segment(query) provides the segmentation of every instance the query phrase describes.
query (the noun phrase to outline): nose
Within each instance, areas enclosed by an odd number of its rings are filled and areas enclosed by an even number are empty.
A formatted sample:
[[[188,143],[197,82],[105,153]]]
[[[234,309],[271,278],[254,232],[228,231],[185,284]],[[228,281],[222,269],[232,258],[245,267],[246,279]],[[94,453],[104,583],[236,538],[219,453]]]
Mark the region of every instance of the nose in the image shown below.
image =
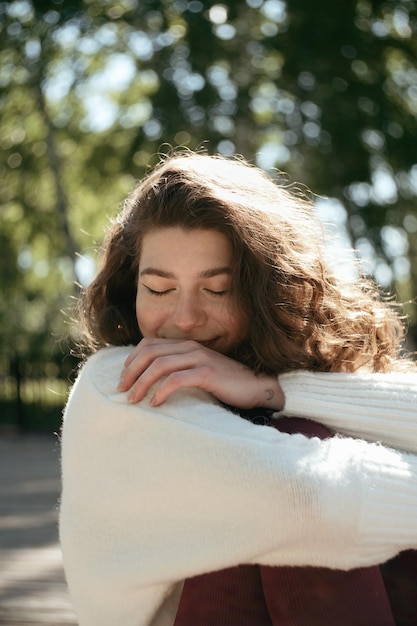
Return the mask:
[[[204,308],[198,300],[198,297],[191,295],[184,295],[179,298],[174,314],[174,322],[176,327],[183,333],[187,333],[197,327],[204,325],[206,321],[206,316]]]

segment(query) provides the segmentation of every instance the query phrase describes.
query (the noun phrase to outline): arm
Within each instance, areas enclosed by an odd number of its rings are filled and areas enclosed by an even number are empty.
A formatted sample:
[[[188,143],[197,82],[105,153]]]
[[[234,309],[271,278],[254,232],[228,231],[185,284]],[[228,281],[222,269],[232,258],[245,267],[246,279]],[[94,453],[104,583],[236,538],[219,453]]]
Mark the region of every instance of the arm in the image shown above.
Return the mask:
[[[279,382],[285,395],[285,406],[283,411],[276,413],[275,417],[282,415],[305,417],[321,422],[337,432],[348,436],[359,437],[372,441],[379,441],[386,445],[417,454],[417,373],[388,373],[384,374],[360,373],[326,373],[303,371],[296,371],[279,376]]]
[[[417,458],[361,441],[337,438],[324,441],[280,433],[274,429],[255,426],[215,405],[203,391],[180,391],[156,410],[145,400],[138,405],[128,405],[126,394],[117,393],[114,381],[127,353],[124,349],[109,349],[93,357],[84,368],[72,392],[65,413],[62,446],[63,491],[60,518],[60,534],[67,577],[81,625],[117,623],[122,606],[125,626],[146,621],[174,582],[196,574],[243,563],[259,563],[271,565],[312,565],[346,569],[385,561],[402,549],[417,546]]]
[[[276,411],[275,418],[282,415],[306,417],[321,422],[337,432],[354,437],[360,437],[417,454],[417,369],[412,373],[327,373],[298,370],[279,376],[257,376],[247,367],[236,361],[192,341],[143,339],[130,353],[126,360],[119,391],[129,391],[129,400],[135,402],[144,398],[151,387],[158,383],[151,401],[152,405],[159,406],[173,393],[181,388],[198,387],[204,389],[226,404],[242,408],[261,406]]]

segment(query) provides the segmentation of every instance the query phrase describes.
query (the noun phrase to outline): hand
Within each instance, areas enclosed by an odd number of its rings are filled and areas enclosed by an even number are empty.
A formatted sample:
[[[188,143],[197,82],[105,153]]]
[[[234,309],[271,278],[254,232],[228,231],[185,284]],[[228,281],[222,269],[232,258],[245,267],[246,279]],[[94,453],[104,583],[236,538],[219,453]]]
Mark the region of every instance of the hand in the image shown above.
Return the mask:
[[[283,409],[284,397],[276,376],[257,375],[246,366],[218,352],[214,351],[195,341],[170,339],[146,338],[138,344],[126,361],[118,389],[122,392],[130,390],[129,401],[135,403],[143,399],[153,384],[164,378],[156,390],[151,402],[152,406],[159,406],[172,394],[180,388],[198,387],[211,393],[222,402],[238,408],[246,409],[260,406],[277,410]]]

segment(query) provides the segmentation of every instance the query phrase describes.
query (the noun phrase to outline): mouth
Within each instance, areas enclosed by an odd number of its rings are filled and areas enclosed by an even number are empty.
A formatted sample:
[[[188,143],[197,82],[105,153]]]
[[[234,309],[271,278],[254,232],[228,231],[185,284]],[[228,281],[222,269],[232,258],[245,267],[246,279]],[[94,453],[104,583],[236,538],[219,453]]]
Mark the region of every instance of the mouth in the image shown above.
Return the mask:
[[[199,341],[200,344],[210,349],[214,349],[214,347],[219,338],[220,337],[215,337],[214,339],[203,341]]]
[[[170,337],[179,341],[181,341],[192,340],[207,348],[218,351],[217,347],[216,346],[218,342],[221,338],[220,336],[216,336],[216,337],[206,340],[199,339],[192,337]],[[166,338],[168,337],[166,337],[160,336],[161,339]]]

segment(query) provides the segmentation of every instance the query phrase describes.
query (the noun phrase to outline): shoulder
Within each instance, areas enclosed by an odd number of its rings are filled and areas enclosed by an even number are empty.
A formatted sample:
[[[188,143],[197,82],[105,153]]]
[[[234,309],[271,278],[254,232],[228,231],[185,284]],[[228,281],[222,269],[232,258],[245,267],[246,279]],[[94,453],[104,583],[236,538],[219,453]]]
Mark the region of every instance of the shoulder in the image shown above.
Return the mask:
[[[139,404],[130,405],[128,399],[129,392],[120,392],[117,388],[125,361],[133,349],[133,345],[126,347],[110,347],[102,349],[88,358],[81,367],[76,381],[71,391],[66,411],[77,400],[77,404],[81,405],[86,402],[97,402],[106,407],[113,406],[113,411],[117,407],[126,414],[126,409],[135,411],[136,416],[140,409],[149,409],[149,402],[159,381],[152,386],[147,395]],[[157,410],[152,408],[153,414],[157,413],[172,417],[178,417],[178,409],[181,408],[181,416],[187,415],[187,411],[193,413],[195,409],[203,405],[219,409],[219,403],[210,393],[198,388],[179,389],[167,399],[162,407]]]
[[[103,348],[88,358],[81,367],[76,383],[77,386],[92,385],[99,392],[105,395],[112,395],[118,393],[117,388],[124,363],[134,346],[123,346],[121,347],[113,347]]]

